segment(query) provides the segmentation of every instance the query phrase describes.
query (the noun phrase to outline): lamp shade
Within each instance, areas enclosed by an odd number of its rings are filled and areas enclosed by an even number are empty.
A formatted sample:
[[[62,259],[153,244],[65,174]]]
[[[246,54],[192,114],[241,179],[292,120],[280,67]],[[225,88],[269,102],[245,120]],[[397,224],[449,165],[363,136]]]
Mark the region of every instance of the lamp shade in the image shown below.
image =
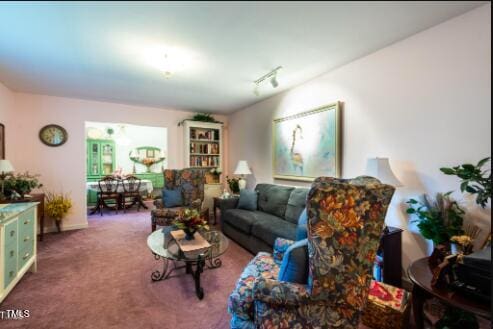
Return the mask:
[[[10,173],[14,171],[14,168],[9,160],[0,160],[0,173],[3,174]]]
[[[399,180],[394,174],[390,166],[388,158],[372,158],[368,160],[367,167],[367,174],[378,179],[383,183],[397,187],[403,186]]]
[[[234,172],[235,175],[246,175],[251,174],[248,164],[246,160],[240,160],[238,163]]]

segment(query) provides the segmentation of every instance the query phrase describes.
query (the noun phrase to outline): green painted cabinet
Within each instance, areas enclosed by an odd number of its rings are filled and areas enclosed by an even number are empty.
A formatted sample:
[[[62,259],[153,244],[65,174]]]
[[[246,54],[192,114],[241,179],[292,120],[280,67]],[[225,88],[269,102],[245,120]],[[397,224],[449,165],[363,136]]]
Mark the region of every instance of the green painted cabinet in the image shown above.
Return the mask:
[[[113,173],[115,169],[115,144],[113,140],[103,140],[87,139],[87,176],[103,176],[108,175]]]

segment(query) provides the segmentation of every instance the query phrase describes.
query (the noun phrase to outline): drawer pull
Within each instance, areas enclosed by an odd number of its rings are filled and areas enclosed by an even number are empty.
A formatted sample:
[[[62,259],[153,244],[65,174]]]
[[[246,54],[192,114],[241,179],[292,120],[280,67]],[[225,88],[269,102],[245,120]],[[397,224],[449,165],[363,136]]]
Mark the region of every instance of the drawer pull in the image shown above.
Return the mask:
[[[15,254],[14,250],[11,250],[10,253],[10,257],[14,257]]]
[[[23,260],[26,260],[28,257],[29,259],[30,253],[27,253],[23,256]]]
[[[11,278],[14,277],[15,273],[14,271],[10,271],[9,274],[9,275]]]
[[[30,240],[30,236],[26,236],[24,239],[24,243],[25,242]]]
[[[26,225],[30,223],[30,220],[25,220],[27,221],[24,221],[25,226]]]
[[[10,232],[10,236],[13,237],[15,235],[15,231],[13,230]]]

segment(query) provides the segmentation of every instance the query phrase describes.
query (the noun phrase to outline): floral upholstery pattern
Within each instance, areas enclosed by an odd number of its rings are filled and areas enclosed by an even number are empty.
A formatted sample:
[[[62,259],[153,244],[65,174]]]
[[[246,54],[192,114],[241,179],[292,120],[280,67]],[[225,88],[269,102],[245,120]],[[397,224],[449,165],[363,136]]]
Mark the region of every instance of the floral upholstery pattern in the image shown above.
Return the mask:
[[[157,225],[164,226],[169,226],[183,208],[193,208],[198,210],[208,219],[208,209],[202,209],[202,204],[204,197],[205,171],[202,169],[193,169],[188,168],[181,170],[175,170],[167,169],[163,171],[164,179],[164,187],[167,189],[181,188],[183,196],[183,206],[181,207],[165,208],[162,200],[154,200],[155,209],[151,211],[152,230],[154,231]]]
[[[278,281],[272,272],[280,270],[273,257],[267,253],[260,253],[251,261],[240,278],[235,289],[229,298],[228,310],[233,316],[231,322],[231,328],[342,328],[346,329],[358,327],[361,311],[367,298],[371,277],[371,271],[388,206],[394,192],[394,187],[382,184],[374,178],[361,176],[350,180],[321,177],[315,180],[309,193],[307,202],[308,222],[309,276],[307,284],[300,284]],[[257,269],[264,268],[265,264],[272,264],[265,272]],[[279,240],[280,246],[287,243]]]

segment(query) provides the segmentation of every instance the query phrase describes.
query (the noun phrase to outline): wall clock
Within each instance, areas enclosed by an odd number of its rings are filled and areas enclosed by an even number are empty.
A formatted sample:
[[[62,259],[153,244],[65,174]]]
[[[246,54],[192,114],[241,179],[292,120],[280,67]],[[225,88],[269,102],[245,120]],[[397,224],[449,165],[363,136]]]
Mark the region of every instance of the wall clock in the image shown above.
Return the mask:
[[[50,124],[45,126],[40,130],[39,135],[40,140],[46,145],[51,146],[61,146],[66,142],[68,138],[68,134],[66,130],[62,127],[54,124]]]

